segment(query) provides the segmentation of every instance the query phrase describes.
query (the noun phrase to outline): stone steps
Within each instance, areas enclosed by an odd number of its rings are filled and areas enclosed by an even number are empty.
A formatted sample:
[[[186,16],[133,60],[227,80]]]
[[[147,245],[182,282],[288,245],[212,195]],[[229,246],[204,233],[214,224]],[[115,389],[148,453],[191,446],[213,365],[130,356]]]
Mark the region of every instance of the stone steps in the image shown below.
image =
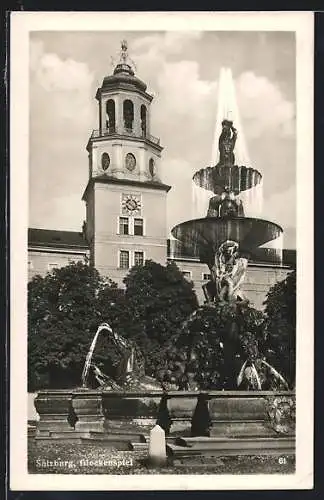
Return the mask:
[[[169,456],[178,457],[189,457],[195,455],[214,456],[216,457],[238,455],[288,455],[295,454],[295,442],[294,438],[288,437],[264,438],[265,437],[245,438],[226,438],[204,437],[197,438],[181,438],[177,439],[175,444],[171,443],[167,444],[167,452]]]
[[[81,443],[82,433],[78,433],[73,430],[69,431],[60,431],[40,432],[35,434],[35,440],[38,442],[51,441],[63,441],[68,443],[79,444]]]
[[[226,436],[230,438],[233,437],[249,437],[262,436],[267,437],[276,436],[276,432],[266,424],[264,420],[230,420],[232,421],[224,420],[213,420],[212,425],[210,431],[210,436],[220,436],[218,437]]]
[[[142,451],[148,450],[149,446],[150,439],[149,435],[142,435],[141,438],[140,442],[136,442],[132,441],[129,444],[129,449],[134,451],[139,450],[144,450]],[[172,436],[167,436],[166,438],[166,442],[169,443],[174,443],[177,438]]]
[[[70,431],[52,431],[45,433],[39,433],[34,436],[37,441],[46,441],[55,440],[78,444],[94,443],[107,445],[109,447],[121,450],[128,450],[130,441],[136,443],[145,442],[145,438],[141,433],[119,432],[108,433],[95,431],[85,432],[72,430]],[[33,437],[31,433],[29,437]]]
[[[148,443],[144,442],[129,442],[128,445],[128,449],[132,451],[148,451]]]
[[[275,447],[280,443],[291,442],[291,438],[283,436],[274,438],[270,437],[259,437],[261,436],[253,437],[241,437],[237,438],[219,437],[208,437],[202,436],[200,437],[181,437],[177,438],[176,443],[183,446],[192,447],[209,447],[211,444],[220,445],[228,444],[229,448],[230,447],[235,444],[243,444],[246,446],[253,445],[257,443],[261,446],[262,444],[266,446],[273,443]]]
[[[130,441],[137,442],[135,443],[145,442],[145,436],[139,433],[127,432],[114,432],[108,433],[102,432],[90,431],[86,437],[82,438],[85,440],[105,442],[108,441],[114,441],[118,440],[127,442]]]

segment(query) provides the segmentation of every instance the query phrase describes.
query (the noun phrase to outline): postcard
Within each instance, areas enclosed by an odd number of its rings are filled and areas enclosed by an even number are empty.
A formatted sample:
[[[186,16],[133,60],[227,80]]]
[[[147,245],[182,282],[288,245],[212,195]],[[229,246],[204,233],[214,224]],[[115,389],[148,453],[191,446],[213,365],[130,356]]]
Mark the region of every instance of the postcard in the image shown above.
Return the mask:
[[[171,490],[311,489],[313,485],[313,121],[313,14],[303,12],[12,12],[10,18],[10,300],[11,306],[10,359],[10,487],[14,490]]]

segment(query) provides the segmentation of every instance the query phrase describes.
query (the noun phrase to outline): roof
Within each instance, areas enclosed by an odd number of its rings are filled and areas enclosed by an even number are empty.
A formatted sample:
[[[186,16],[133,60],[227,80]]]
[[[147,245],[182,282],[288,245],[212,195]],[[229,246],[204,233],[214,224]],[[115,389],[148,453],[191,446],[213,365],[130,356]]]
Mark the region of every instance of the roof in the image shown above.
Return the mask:
[[[33,228],[28,228],[28,246],[38,246],[42,247],[47,246],[59,248],[58,247],[85,249],[84,250],[89,248],[87,243],[84,237],[82,232],[72,231],[52,230]]]
[[[164,191],[168,192],[172,187],[161,182],[150,180],[152,181],[145,181],[125,179],[121,179],[110,176],[104,174],[94,177],[89,180],[86,188],[82,197],[82,200],[86,200],[90,188],[93,184],[97,182],[101,183],[116,184],[131,186],[134,186],[142,188],[147,188]]]
[[[135,65],[128,55],[127,49],[128,49],[127,41],[123,40],[121,43],[121,49],[119,61],[116,66],[112,75],[106,76],[103,81],[102,86],[97,92],[97,99],[100,95],[101,91],[121,89],[131,90],[145,94],[149,101],[154,97],[146,93],[147,85],[135,75],[134,70]]]

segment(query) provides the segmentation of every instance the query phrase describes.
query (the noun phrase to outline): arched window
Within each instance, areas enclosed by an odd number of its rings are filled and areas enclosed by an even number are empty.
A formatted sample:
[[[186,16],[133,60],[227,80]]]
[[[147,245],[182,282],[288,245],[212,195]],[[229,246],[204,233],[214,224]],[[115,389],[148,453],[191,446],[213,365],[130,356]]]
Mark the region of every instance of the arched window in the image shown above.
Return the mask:
[[[153,158],[152,157],[149,161],[149,171],[151,176],[153,177],[155,173],[155,163]]]
[[[115,103],[113,99],[109,99],[106,103],[106,127],[109,133],[114,133],[115,131]]]
[[[142,134],[145,138],[146,137],[147,129],[147,111],[145,105],[141,105],[141,112],[140,110],[141,116],[141,126]]]
[[[132,101],[130,100],[125,100],[123,103],[123,112],[124,124],[125,128],[129,131],[131,131],[133,127],[134,113],[134,106]]]

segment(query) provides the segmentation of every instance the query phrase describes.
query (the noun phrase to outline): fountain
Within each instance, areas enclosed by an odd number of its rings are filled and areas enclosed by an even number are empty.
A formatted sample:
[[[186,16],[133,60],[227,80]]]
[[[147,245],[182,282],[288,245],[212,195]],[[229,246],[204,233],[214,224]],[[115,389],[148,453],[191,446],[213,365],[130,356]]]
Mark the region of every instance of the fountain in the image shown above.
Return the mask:
[[[266,360],[259,356],[256,339],[248,332],[243,332],[243,339],[237,332],[237,319],[242,312],[246,299],[240,287],[244,280],[250,256],[254,254],[259,247],[280,237],[283,229],[276,223],[258,218],[246,217],[243,203],[240,194],[260,184],[262,177],[259,171],[252,168],[236,164],[234,151],[238,133],[232,121],[225,118],[222,122],[222,129],[218,140],[219,160],[215,166],[199,170],[193,176],[193,183],[214,194],[210,198],[206,217],[186,221],[175,226],[172,230],[172,235],[183,244],[190,254],[199,256],[201,262],[207,264],[210,272],[210,279],[203,287],[206,303],[209,307],[224,308],[229,304],[234,312],[234,318],[228,326],[228,331],[220,337],[219,345],[224,354],[226,369],[232,373],[221,380],[221,388],[231,390],[241,386],[244,380],[249,388],[262,390],[262,383],[256,365],[270,373],[280,385],[287,389],[288,385],[282,376]],[[239,371],[235,373],[237,356],[241,365]],[[246,359],[242,359],[237,352],[241,350]],[[195,350],[194,344],[189,355],[189,360]],[[195,318],[195,312],[189,322]]]
[[[258,218],[245,217],[243,202],[238,196],[245,191],[254,188],[261,182],[262,176],[257,170],[244,166],[235,165],[234,148],[238,132],[234,127],[232,121],[225,119],[222,122],[222,130],[219,140],[219,162],[213,167],[207,167],[196,172],[193,177],[194,183],[203,188],[214,193],[210,200],[206,217],[186,221],[175,226],[172,230],[172,234],[176,239],[181,241],[192,254],[199,256],[200,261],[208,265],[210,271],[211,281],[203,288],[207,302],[224,299],[236,298],[240,297],[239,287],[243,280],[250,255],[254,253],[256,249],[265,244],[280,237],[282,229],[278,224]]]

